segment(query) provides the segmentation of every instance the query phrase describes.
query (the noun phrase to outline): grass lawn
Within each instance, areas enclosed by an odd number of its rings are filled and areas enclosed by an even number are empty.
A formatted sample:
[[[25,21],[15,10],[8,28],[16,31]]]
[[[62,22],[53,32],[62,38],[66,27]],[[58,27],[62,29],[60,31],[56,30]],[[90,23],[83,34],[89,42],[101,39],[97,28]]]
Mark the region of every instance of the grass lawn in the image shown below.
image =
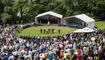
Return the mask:
[[[99,21],[95,22],[96,26],[100,29],[105,29],[105,21]]]
[[[68,33],[70,33],[74,31],[75,31],[75,29],[67,27],[55,26],[40,26],[36,27],[32,27],[25,29],[20,33],[17,35],[17,37],[22,36],[58,36],[59,34],[59,36],[64,35]],[[46,31],[49,27],[50,29],[54,28],[55,30],[55,34],[50,34],[52,33],[48,34],[43,34],[45,33],[41,34],[40,31],[41,27],[43,30],[45,27]],[[95,25],[100,29],[105,29],[105,21],[99,21],[95,22]],[[58,34],[58,29],[62,30],[61,31],[61,32],[62,33]]]
[[[40,26],[36,27],[32,27],[24,29],[22,32],[17,35],[17,37],[22,36],[59,36],[64,35],[68,33],[70,33],[74,31],[75,31],[75,29],[67,27],[55,26]],[[50,28],[50,29],[54,28],[55,29],[55,33],[54,34],[50,33],[51,34],[46,34],[42,33],[41,35],[40,31],[41,27],[42,29],[46,29],[46,30]],[[61,33],[59,35],[58,30],[59,28],[61,31]]]

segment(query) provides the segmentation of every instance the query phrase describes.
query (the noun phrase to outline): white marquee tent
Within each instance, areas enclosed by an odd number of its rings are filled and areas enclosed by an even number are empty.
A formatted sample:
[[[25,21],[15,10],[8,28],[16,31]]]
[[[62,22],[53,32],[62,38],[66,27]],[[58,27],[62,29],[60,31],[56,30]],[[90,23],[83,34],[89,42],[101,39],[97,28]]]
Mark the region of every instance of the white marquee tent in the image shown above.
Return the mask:
[[[73,20],[71,19],[75,20],[80,20],[85,22],[86,23],[86,27],[91,28],[93,28],[95,25],[95,20],[92,18],[84,14],[80,14],[80,15],[73,16],[64,18],[65,23],[67,19],[68,20]],[[76,21],[76,22],[77,22],[78,21]]]
[[[80,15],[73,16],[75,17],[82,20],[83,21],[87,23],[87,27],[92,28],[95,26],[95,20],[84,14],[80,14]]]
[[[47,16],[45,15],[50,15],[61,19],[62,21],[63,15],[50,11],[40,14],[38,14],[35,18],[35,22],[37,22],[38,17]]]

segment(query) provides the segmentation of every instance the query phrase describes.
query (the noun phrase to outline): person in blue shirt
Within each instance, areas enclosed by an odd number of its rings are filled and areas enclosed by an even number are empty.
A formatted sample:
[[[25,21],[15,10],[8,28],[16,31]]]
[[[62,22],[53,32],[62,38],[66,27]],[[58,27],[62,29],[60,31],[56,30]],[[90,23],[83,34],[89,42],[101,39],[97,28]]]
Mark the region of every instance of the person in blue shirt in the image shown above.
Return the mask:
[[[54,55],[51,51],[48,56],[49,58],[49,60],[53,60],[53,57]]]
[[[35,35],[33,38],[33,40],[36,40],[37,39]]]
[[[8,60],[8,56],[6,54],[3,56],[3,60]]]
[[[44,48],[41,48],[40,51],[42,54],[44,52]]]

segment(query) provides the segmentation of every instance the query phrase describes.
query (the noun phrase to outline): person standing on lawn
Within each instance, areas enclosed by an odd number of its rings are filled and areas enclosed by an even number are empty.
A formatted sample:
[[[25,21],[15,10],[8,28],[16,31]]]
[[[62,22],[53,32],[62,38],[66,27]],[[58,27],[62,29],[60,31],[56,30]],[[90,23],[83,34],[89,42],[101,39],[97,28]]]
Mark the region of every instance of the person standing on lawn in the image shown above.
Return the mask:
[[[60,34],[60,29],[58,29],[58,33]]]
[[[41,33],[42,35],[42,27],[40,31]]]
[[[50,33],[50,27],[48,30],[48,33]]]
[[[46,31],[46,30],[45,28],[44,31],[44,35]]]
[[[52,30],[52,34],[54,34],[54,27]]]

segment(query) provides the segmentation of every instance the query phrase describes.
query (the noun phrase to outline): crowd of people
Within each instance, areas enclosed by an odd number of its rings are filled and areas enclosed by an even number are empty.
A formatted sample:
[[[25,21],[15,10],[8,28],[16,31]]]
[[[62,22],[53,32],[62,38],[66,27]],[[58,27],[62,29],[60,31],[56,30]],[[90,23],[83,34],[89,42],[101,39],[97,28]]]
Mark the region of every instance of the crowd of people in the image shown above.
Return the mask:
[[[97,32],[97,31],[90,33],[75,33],[67,34],[63,36],[56,36],[50,37],[52,36],[44,37],[40,37],[36,36],[32,37],[28,36],[24,36],[16,37],[15,31],[14,33],[13,31],[14,29],[17,33],[17,31],[19,32],[18,28],[13,26],[14,27],[6,27],[1,25],[0,28],[0,60],[105,60],[105,36],[101,37],[103,38],[101,40],[98,33]]]

